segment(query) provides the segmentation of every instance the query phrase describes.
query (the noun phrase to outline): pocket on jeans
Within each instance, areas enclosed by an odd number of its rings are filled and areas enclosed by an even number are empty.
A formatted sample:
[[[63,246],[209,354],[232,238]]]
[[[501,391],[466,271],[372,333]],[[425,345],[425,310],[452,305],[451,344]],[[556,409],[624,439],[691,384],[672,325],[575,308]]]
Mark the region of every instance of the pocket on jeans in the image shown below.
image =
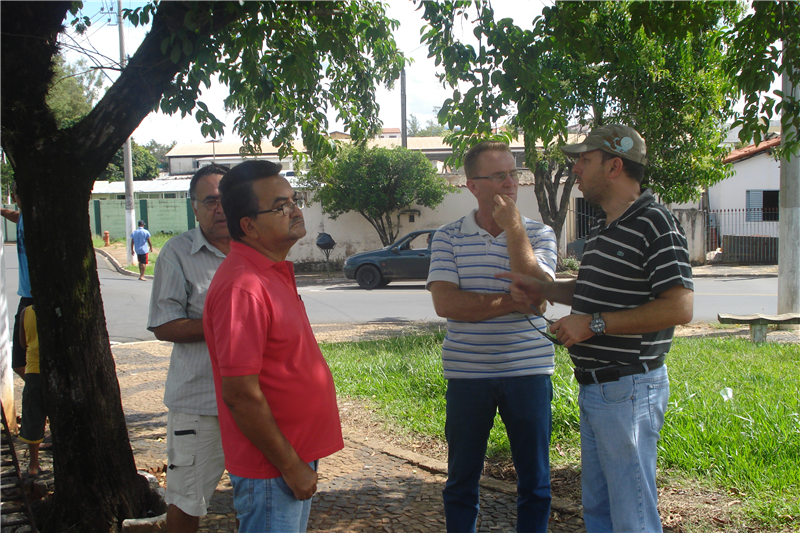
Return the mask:
[[[663,428],[665,413],[668,404],[669,392],[669,382],[665,380],[661,382],[648,385],[648,399],[651,427],[654,431],[659,432]]]
[[[294,494],[292,490],[285,481],[283,477],[272,478],[273,483],[276,487],[287,495],[294,498]]]
[[[253,508],[253,501],[254,485],[255,481],[251,479],[238,477],[230,474],[231,481],[233,486],[233,493],[234,507],[238,516],[239,516],[249,513]]]
[[[630,379],[623,379],[619,381],[604,383],[600,385],[600,389],[601,395],[606,403],[615,404],[627,402],[632,400],[634,395],[634,382]]]

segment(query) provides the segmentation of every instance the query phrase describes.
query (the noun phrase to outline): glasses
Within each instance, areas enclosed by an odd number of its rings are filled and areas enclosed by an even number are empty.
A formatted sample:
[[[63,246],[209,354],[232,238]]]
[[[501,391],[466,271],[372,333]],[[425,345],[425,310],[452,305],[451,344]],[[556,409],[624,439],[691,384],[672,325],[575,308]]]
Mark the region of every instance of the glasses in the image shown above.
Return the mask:
[[[214,210],[220,205],[220,198],[218,197],[210,196],[201,201],[195,199],[195,202],[202,204],[205,208],[209,210],[209,211]]]
[[[303,209],[305,202],[302,197],[296,197],[292,201],[284,203],[281,207],[277,208],[259,211],[253,214],[253,216],[266,213],[275,212],[282,212],[283,216],[288,217],[294,212],[295,208]]]
[[[484,176],[474,177],[470,179],[477,180],[486,179],[491,180],[496,183],[501,183],[505,181],[507,177],[510,177],[513,181],[518,182],[520,177],[520,172],[516,170],[505,172],[498,172],[489,176]]]
[[[527,315],[524,315],[530,324],[542,335],[556,345],[562,345],[564,344],[553,335],[547,331],[546,327],[544,331],[534,324]],[[531,304],[530,306],[536,316],[543,318],[548,325],[551,325],[555,322],[541,314],[535,306]]]

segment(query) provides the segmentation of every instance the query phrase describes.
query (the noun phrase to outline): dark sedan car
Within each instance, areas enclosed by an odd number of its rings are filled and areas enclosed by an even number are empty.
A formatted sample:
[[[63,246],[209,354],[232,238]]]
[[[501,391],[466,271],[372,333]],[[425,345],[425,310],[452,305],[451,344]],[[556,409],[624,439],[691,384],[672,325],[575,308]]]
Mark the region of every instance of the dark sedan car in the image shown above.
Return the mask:
[[[430,244],[435,229],[427,229],[413,232],[399,239],[391,245],[378,250],[354,254],[346,258],[343,267],[344,275],[349,279],[355,279],[360,287],[369,290],[388,284],[392,280],[412,280],[427,279],[431,253]]]

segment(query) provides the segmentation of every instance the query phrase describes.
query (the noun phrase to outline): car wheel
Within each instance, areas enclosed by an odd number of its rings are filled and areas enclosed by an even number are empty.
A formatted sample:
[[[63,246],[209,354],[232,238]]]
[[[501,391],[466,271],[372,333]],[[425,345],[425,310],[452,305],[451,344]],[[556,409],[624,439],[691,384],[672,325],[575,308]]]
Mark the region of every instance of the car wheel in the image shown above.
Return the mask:
[[[356,272],[356,280],[360,287],[367,290],[371,290],[379,287],[382,281],[382,277],[380,272],[374,265],[364,265]]]

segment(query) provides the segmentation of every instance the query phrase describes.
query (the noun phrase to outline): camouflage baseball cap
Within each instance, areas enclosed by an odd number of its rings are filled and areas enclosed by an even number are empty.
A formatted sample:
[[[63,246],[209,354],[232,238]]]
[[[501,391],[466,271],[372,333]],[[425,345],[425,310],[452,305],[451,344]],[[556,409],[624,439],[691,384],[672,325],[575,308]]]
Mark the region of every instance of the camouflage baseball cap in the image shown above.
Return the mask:
[[[614,155],[643,165],[647,165],[647,150],[645,141],[635,129],[622,125],[608,125],[599,127],[591,131],[581,143],[562,146],[561,150],[568,156],[577,156],[582,153],[599,149]]]

